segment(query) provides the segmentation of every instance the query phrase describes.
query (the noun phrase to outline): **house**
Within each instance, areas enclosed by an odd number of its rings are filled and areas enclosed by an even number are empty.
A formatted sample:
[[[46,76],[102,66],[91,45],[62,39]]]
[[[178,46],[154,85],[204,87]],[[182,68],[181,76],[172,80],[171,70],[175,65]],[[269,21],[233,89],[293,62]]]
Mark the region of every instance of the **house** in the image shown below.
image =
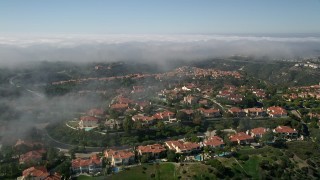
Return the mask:
[[[103,116],[104,112],[104,110],[102,109],[94,108],[96,109],[91,109],[86,113],[90,116],[97,117],[98,118]]]
[[[137,121],[141,121],[142,125],[150,125],[155,123],[155,118],[153,117],[145,116],[142,114],[138,114],[133,116],[132,115],[132,119],[135,123]]]
[[[274,118],[287,117],[287,111],[281,107],[277,106],[274,106],[267,108],[267,112],[269,115],[269,116]]]
[[[98,127],[98,119],[96,117],[90,116],[83,116],[80,118],[79,127],[80,129],[89,128],[87,127],[93,128]]]
[[[163,155],[166,151],[165,147],[159,144],[152,144],[154,145],[138,146],[137,148],[138,154],[142,156],[143,155],[149,154],[148,155],[150,156],[148,157],[156,158],[156,159],[161,157],[161,155]]]
[[[258,127],[258,128],[251,129],[250,133],[251,131],[251,136],[255,138],[261,138],[268,130],[267,129],[262,127]]]
[[[213,136],[203,142],[204,146],[207,146],[215,148],[218,147],[222,147],[226,144],[223,142],[223,139],[217,136]]]
[[[189,120],[192,120],[193,119],[193,115],[194,111],[191,109],[183,109],[179,110],[179,111],[184,113],[186,118]]]
[[[243,132],[240,132],[234,135],[231,135],[229,138],[231,142],[237,144],[242,145],[251,144],[249,143],[253,142],[254,138]]]
[[[200,98],[198,97],[196,97],[192,95],[187,95],[189,96],[184,97],[184,103],[193,105],[197,103]]]
[[[230,113],[235,117],[243,117],[247,114],[240,108],[236,107],[231,107],[233,108],[228,109],[229,114]]]
[[[319,120],[320,120],[320,113],[313,113],[311,112],[306,115],[309,116],[311,118],[315,118]]]
[[[290,127],[286,126],[280,126],[276,127],[273,131],[275,133],[280,137],[286,139],[296,139],[298,136],[298,132],[294,129]]]
[[[178,110],[184,113],[189,116],[192,116],[194,112],[192,109],[180,109],[182,110]]]
[[[202,99],[198,101],[198,104],[205,106],[209,106],[207,105],[209,104],[207,99]]]
[[[178,121],[177,120],[175,117],[175,113],[174,113],[170,111],[166,110],[167,111],[159,112],[152,116],[156,119],[161,120],[172,122]]]
[[[177,153],[184,153],[188,154],[189,153],[198,152],[200,149],[200,144],[192,142],[184,142],[180,140],[176,141],[166,141],[165,144],[170,150],[174,150]]]
[[[150,102],[144,101],[140,102],[137,102],[136,105],[137,106],[139,110],[143,111],[146,107],[150,105]]]
[[[25,150],[26,148],[30,150],[34,149],[38,147],[41,147],[39,148],[43,147],[43,144],[39,142],[35,142],[27,141],[19,139],[18,139],[15,145],[14,146],[15,149],[18,150],[23,149]]]
[[[17,178],[17,180],[31,180],[29,179],[36,180],[61,180],[62,178],[62,176],[60,174],[56,173],[48,173],[47,169],[45,167],[41,166],[39,167],[31,167],[27,169],[26,169],[22,172],[22,176]]]
[[[124,103],[118,103],[110,105],[110,108],[113,110],[120,111],[124,111],[130,106],[128,104]]]
[[[234,102],[235,103],[239,103],[243,100],[243,96],[239,94],[230,94],[228,98],[227,96],[227,99]]]
[[[110,150],[106,150],[104,154],[105,154],[105,157],[111,161],[111,165],[114,166],[128,165],[135,161],[135,154],[133,152],[125,150],[116,150],[108,149]]]
[[[264,90],[262,89],[251,89],[251,91],[254,95],[255,93],[255,96],[261,99],[264,99],[266,96],[266,94]]]
[[[36,150],[30,151],[24,154],[20,155],[19,159],[19,163],[22,164],[24,164],[30,162],[38,162],[42,160],[42,157],[43,155],[46,151],[42,149],[43,150]]]
[[[117,102],[120,104],[129,104],[133,103],[133,100],[130,99],[123,96],[118,96],[117,98]]]
[[[202,113],[205,118],[210,118],[221,117],[221,114],[219,109],[215,109],[211,108],[210,109],[198,108],[198,111],[200,111],[201,115]]]
[[[89,158],[81,158],[73,159],[71,163],[71,168],[72,172],[76,174],[85,173],[94,173],[101,172],[102,170],[102,160],[96,155],[94,155]]]
[[[108,129],[113,129],[111,130],[115,129],[119,129],[121,125],[122,124],[120,120],[112,119],[107,119],[106,118],[105,125]]]
[[[244,109],[244,111],[245,112],[247,116],[252,117],[258,117],[258,116],[260,117],[265,115],[266,114],[265,110],[264,110],[261,108],[248,108]]]

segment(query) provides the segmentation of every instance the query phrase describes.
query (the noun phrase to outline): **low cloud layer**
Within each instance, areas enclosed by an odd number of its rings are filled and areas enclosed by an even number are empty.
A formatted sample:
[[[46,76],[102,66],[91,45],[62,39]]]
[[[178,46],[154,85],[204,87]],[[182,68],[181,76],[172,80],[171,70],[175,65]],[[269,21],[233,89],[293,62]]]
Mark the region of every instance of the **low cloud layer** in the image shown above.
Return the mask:
[[[302,36],[247,36],[225,35],[5,35],[0,35],[0,66],[10,65],[9,66],[32,61],[62,61],[85,62],[114,61],[132,60],[151,61],[182,60],[188,60],[219,57],[236,55],[257,56],[268,56],[272,58],[292,58],[298,56],[316,56],[320,55],[320,36],[316,35]]]

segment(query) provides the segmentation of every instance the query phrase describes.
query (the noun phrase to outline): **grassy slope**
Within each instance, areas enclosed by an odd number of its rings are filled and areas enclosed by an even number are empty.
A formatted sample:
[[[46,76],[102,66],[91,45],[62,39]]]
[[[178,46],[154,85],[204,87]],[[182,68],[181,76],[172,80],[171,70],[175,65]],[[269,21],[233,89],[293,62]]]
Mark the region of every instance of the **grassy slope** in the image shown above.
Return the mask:
[[[151,164],[150,164],[134,167],[119,173],[106,178],[107,179],[120,180],[124,180],[128,179],[133,180],[143,180],[152,179],[150,174],[155,174],[155,178],[153,179],[162,179],[166,180],[173,179],[174,175],[175,165],[171,163],[164,163],[159,165]],[[157,173],[157,168],[159,168],[158,172]]]

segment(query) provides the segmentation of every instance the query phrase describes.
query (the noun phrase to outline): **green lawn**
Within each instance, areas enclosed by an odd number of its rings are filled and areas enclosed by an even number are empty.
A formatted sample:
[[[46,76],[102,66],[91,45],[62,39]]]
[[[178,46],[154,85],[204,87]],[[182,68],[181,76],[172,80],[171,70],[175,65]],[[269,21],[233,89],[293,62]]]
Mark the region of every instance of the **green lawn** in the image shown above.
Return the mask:
[[[89,176],[81,175],[78,177],[77,176],[77,180],[93,180],[94,178]]]
[[[167,180],[174,179],[175,169],[175,165],[171,163],[162,163],[157,165],[155,164],[145,164],[140,166],[134,167],[128,169],[108,177],[106,177],[106,179],[123,180],[129,179],[132,180],[139,180],[156,179],[160,179]],[[154,175],[154,177],[151,176]]]
[[[77,121],[68,121],[67,124],[72,127],[77,128],[79,126],[79,122]]]

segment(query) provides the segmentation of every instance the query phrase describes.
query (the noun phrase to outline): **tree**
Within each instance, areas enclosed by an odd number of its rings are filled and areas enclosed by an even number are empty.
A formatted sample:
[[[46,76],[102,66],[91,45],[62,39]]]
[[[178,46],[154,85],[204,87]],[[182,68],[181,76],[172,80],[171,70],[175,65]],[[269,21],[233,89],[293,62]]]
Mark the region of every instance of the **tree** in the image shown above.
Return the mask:
[[[176,117],[177,119],[182,121],[183,122],[190,120],[189,119],[186,113],[181,111],[178,111],[176,115]]]
[[[138,120],[139,121],[134,122],[134,128],[138,130],[141,130],[142,128],[142,122]]]
[[[252,129],[251,121],[248,119],[242,119],[239,123],[239,125],[238,130],[241,131],[245,131],[251,129]]]
[[[165,125],[163,121],[158,121],[157,125],[156,125],[159,130],[162,131],[165,129]]]
[[[141,156],[141,163],[145,163],[149,161],[150,158],[149,154],[145,154]]]
[[[46,153],[46,158],[48,162],[48,163],[50,166],[54,164],[55,164],[56,160],[57,162],[58,156],[58,150],[52,147],[48,148],[48,149]]]
[[[69,159],[67,159],[64,161],[59,165],[55,168],[55,172],[56,171],[62,175],[63,177],[63,179],[69,179],[70,175],[71,177],[70,170],[71,163]]]
[[[130,116],[126,116],[123,123],[123,128],[126,133],[130,133],[131,130],[133,125],[133,122]]]
[[[260,141],[264,143],[273,142],[274,140],[274,133],[271,131],[266,132],[261,138]]]
[[[201,116],[200,112],[196,112],[195,114],[194,112],[193,123],[197,125],[201,125],[202,121],[202,114]]]
[[[167,157],[168,161],[172,162],[176,162],[177,161],[177,157],[175,151],[171,150],[167,151]]]
[[[255,96],[251,93],[252,94],[247,94],[243,99],[241,103],[242,107],[245,108],[250,108],[255,106],[257,102],[257,100]]]

